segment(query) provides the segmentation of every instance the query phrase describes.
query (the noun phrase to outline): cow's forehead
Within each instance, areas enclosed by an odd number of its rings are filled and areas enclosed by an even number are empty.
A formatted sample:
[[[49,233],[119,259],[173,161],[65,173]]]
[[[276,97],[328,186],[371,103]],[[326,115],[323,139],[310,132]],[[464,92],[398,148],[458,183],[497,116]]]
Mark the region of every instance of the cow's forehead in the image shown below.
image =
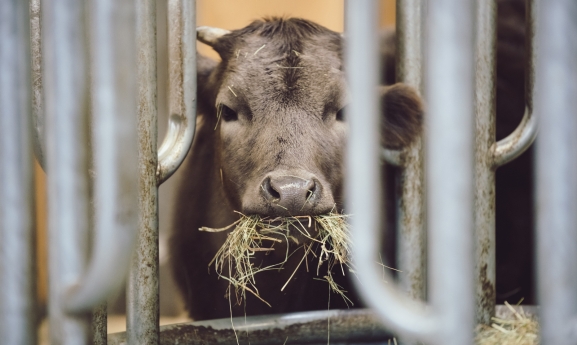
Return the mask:
[[[223,60],[225,70],[223,84],[226,88],[230,87],[243,93],[243,97],[248,101],[260,102],[263,97],[271,101],[279,100],[297,102],[304,101],[322,103],[336,94],[343,91],[344,83],[344,74],[342,70],[341,47],[340,41],[321,35],[314,36],[288,42],[274,37],[264,37],[254,34],[247,37],[238,38],[236,43],[232,46],[234,50],[228,59]]]

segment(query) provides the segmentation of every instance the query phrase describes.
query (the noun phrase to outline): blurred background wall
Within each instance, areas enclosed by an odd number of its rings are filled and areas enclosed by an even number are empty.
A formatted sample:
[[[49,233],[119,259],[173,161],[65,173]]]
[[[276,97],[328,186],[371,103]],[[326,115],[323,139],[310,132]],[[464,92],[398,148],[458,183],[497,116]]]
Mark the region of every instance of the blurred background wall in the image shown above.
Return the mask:
[[[344,0],[197,0],[197,25],[208,25],[232,30],[246,26],[253,20],[268,16],[302,17],[314,21],[335,31],[343,32]],[[172,280],[168,264],[170,255],[168,247],[171,225],[170,221],[174,191],[182,176],[178,172],[160,187],[159,205],[160,213],[160,288],[161,314],[165,323],[175,321],[174,317],[185,318],[183,306],[178,292]],[[37,202],[38,284],[38,292],[41,308],[45,308],[47,296],[47,247],[45,175],[38,165],[36,171],[37,190],[36,197]],[[166,16],[167,0],[157,0],[158,91],[159,133],[159,146],[166,130],[167,102],[166,92],[167,80],[167,23]],[[394,26],[395,20],[395,0],[381,0],[380,27]],[[112,297],[108,308],[110,314],[124,314],[124,295]],[[109,332],[121,331],[124,326],[122,319],[118,320],[112,315]],[[199,43],[198,48],[200,53],[218,59],[218,55],[209,47]]]

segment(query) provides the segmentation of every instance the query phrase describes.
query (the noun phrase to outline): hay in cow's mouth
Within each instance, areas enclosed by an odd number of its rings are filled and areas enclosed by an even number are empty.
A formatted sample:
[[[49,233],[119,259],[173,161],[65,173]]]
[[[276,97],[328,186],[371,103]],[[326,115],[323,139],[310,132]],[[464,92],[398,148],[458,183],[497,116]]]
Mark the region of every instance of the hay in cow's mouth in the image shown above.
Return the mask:
[[[270,306],[259,294],[255,278],[256,274],[265,271],[280,269],[296,251],[289,253],[289,241],[304,249],[304,255],[281,290],[285,288],[301,265],[305,260],[308,268],[308,255],[313,254],[318,260],[316,271],[317,276],[321,276],[320,272],[323,264],[327,263],[326,271],[321,280],[327,281],[331,290],[341,296],[347,304],[352,303],[340,286],[335,282],[332,276],[332,269],[338,265],[344,276],[346,267],[351,268],[350,255],[351,245],[349,228],[346,221],[347,215],[332,213],[325,215],[269,218],[252,215],[248,216],[238,212],[240,216],[239,220],[226,227],[217,229],[202,227],[200,231],[215,232],[225,231],[235,227],[208,266],[214,263],[217,274],[222,278],[227,280],[234,289],[238,304],[245,300],[247,290],[265,303]],[[255,253],[275,251],[274,244],[283,242],[287,244],[284,259],[277,263],[264,267],[255,267],[253,261]],[[299,239],[291,234],[291,229],[297,229],[299,237],[308,239],[307,243],[300,243]],[[320,248],[320,252],[317,256],[313,250],[313,246]]]

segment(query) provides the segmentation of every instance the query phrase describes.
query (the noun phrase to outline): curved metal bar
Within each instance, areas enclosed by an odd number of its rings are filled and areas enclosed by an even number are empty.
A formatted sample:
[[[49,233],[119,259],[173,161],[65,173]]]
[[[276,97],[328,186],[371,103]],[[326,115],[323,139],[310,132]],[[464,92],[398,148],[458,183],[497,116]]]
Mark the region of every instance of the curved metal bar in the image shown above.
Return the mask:
[[[378,105],[376,94],[377,77],[375,23],[376,3],[370,0],[356,1],[348,0],[347,5],[347,29],[350,36],[346,50],[346,67],[350,90],[350,132],[347,156],[347,211],[355,215],[351,220],[354,244],[353,260],[358,277],[357,287],[365,301],[376,309],[387,326],[408,339],[434,344],[472,344],[474,327],[473,190],[474,115],[473,110],[473,29],[470,24],[474,22],[472,0],[432,0],[428,9],[428,48],[429,132],[427,136],[429,197],[430,291],[431,307],[408,297],[394,284],[386,284],[381,280],[382,273],[375,264],[379,245],[378,236],[380,225],[379,216],[382,212],[380,192],[379,160]],[[392,279],[385,273],[385,280]]]
[[[503,165],[515,159],[531,146],[536,137],[538,129],[537,121],[536,117],[532,115],[532,110],[526,107],[525,113],[521,122],[517,128],[510,135],[494,144],[493,149],[494,162],[493,165],[495,168]]]
[[[60,344],[84,344],[88,342],[89,330],[89,321],[87,314],[79,315],[71,315],[65,311],[66,293],[70,286],[81,279],[87,262],[89,223],[89,187],[88,164],[88,105],[87,49],[85,40],[84,1],[70,0],[50,0],[43,3],[43,24],[45,63],[44,73],[46,104],[47,166],[51,173],[47,175],[48,201],[48,223],[50,253],[49,258],[49,310],[51,343]]]
[[[366,302],[377,310],[387,326],[403,335],[421,340],[430,339],[437,332],[439,325],[433,317],[432,311],[422,302],[414,301],[396,286],[383,283],[381,272],[374,263],[378,253],[380,222],[378,217],[382,212],[380,192],[379,156],[381,152],[378,144],[380,135],[379,128],[377,88],[377,50],[376,23],[377,3],[372,0],[348,0],[346,10],[346,26],[349,39],[346,51],[346,67],[351,99],[349,110],[355,116],[350,116],[350,127],[347,160],[347,211],[355,215],[351,222],[354,242],[353,259],[356,271],[359,279],[357,287]],[[384,280],[394,280],[389,276]]]
[[[402,150],[394,150],[385,148],[381,148],[381,159],[390,164],[394,166],[401,167],[403,166],[403,159],[404,151]]]
[[[81,281],[68,291],[65,302],[67,310],[73,312],[88,311],[122,286],[127,273],[137,233],[137,196],[138,192],[137,175],[136,116],[136,76],[135,15],[132,0],[105,0],[94,3],[93,12],[92,29],[93,35],[91,40],[94,44],[93,82],[93,113],[98,115],[93,119],[95,141],[94,150],[95,186],[95,235],[94,246],[89,266]],[[81,219],[87,223],[89,219]]]
[[[169,122],[166,136],[158,151],[158,169],[157,173],[158,185],[162,184],[167,179],[178,169],[189,151],[194,136],[196,124],[196,99],[197,95],[196,62],[196,34],[195,1],[189,0],[180,0],[180,6],[171,6],[176,12],[170,21],[169,31],[171,36],[177,38],[169,44]]]

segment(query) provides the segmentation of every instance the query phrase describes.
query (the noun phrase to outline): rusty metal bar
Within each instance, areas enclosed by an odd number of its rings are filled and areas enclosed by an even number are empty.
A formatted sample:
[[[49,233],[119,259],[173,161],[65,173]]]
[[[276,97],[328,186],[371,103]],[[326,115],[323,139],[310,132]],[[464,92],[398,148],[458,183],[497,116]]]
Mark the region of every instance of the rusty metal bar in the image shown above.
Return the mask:
[[[158,344],[159,310],[159,294],[158,267],[159,263],[158,232],[158,190],[156,173],[157,169],[157,96],[156,19],[156,2],[152,0],[137,1],[138,73],[139,92],[138,99],[138,139],[139,143],[138,154],[139,185],[140,189],[139,200],[139,233],[136,250],[134,254],[128,279],[127,292],[127,336],[128,344]]]
[[[381,281],[381,274],[374,262],[376,258],[380,208],[379,181],[379,141],[376,94],[377,70],[375,23],[376,3],[372,1],[347,1],[346,21],[349,40],[346,51],[346,64],[351,94],[350,113],[350,132],[347,159],[347,209],[355,216],[352,220],[355,268],[359,278],[357,286],[366,302],[377,310],[388,327],[406,338],[433,344],[472,344],[474,323],[473,226],[473,200],[474,146],[473,35],[474,9],[472,0],[432,0],[428,9],[428,45],[427,92],[429,103],[427,154],[429,222],[430,293],[431,307],[407,297],[397,288]]]
[[[139,52],[138,73],[140,82],[139,123],[139,136],[140,206],[140,233],[138,247],[134,257],[128,283],[127,320],[128,340],[129,344],[158,344],[159,307],[158,284],[158,186],[173,174],[183,161],[192,143],[196,121],[196,6],[194,0],[171,0],[168,4],[169,43],[169,120],[168,131],[163,143],[157,151],[156,60],[156,9],[154,1],[141,1],[138,6],[139,30]]]
[[[476,247],[476,287],[477,309],[477,323],[490,324],[494,313],[496,297],[495,282],[496,273],[495,267],[495,173],[492,148],[495,143],[496,129],[496,23],[497,6],[496,0],[478,0],[476,4],[476,55],[475,80],[476,84],[475,115],[476,122],[475,127],[476,146],[475,155],[475,225]]]
[[[403,152],[403,169],[400,175],[399,215],[397,244],[397,252],[398,268],[402,271],[399,275],[401,285],[411,297],[422,300],[426,299],[426,240],[424,202],[424,154],[421,136],[414,143]],[[421,93],[423,89],[422,72],[422,0],[398,0],[397,5],[397,81],[410,85]]]
[[[33,186],[33,162],[31,140],[31,98],[29,32],[29,10],[26,2],[14,0],[0,2],[0,159],[2,166],[0,173],[0,279],[2,285],[0,292],[0,339],[7,344],[37,344],[36,327],[35,264],[34,237]]]
[[[107,303],[105,302],[93,309],[92,315],[92,345],[107,345]]]
[[[255,345],[292,343],[303,344],[327,344],[328,340],[330,344],[371,343],[385,343],[393,337],[381,324],[379,318],[373,311],[366,309],[319,311],[286,314],[245,317],[229,318],[169,325],[160,327],[160,345],[193,344],[217,344],[224,345],[251,344]],[[108,345],[120,345],[126,343],[126,333],[109,334]]]
[[[538,299],[540,306],[541,344],[569,345],[574,344],[577,337],[577,264],[577,167],[577,96],[577,21],[577,2],[570,0],[538,1],[536,36],[539,52],[536,73],[535,111],[539,119],[540,132],[536,144],[536,169],[537,255]]]
[[[32,124],[34,131],[32,132],[33,138],[33,145],[35,156],[40,165],[45,169],[45,143],[44,103],[42,67],[42,35],[41,30],[42,26],[41,9],[40,0],[30,0],[30,39],[31,61],[32,97]]]
[[[88,182],[88,128],[87,109],[88,103],[87,52],[84,19],[85,7],[83,1],[71,0],[47,0],[43,12],[43,22],[45,69],[44,69],[47,141],[47,159],[46,164],[50,172],[47,176],[49,215],[49,247],[52,248],[49,258],[49,270],[50,276],[49,299],[50,332],[51,342],[55,344],[87,344],[89,333],[89,318],[87,314],[72,316],[65,311],[65,293],[71,285],[80,280],[86,266],[88,249],[88,217],[89,213]]]

